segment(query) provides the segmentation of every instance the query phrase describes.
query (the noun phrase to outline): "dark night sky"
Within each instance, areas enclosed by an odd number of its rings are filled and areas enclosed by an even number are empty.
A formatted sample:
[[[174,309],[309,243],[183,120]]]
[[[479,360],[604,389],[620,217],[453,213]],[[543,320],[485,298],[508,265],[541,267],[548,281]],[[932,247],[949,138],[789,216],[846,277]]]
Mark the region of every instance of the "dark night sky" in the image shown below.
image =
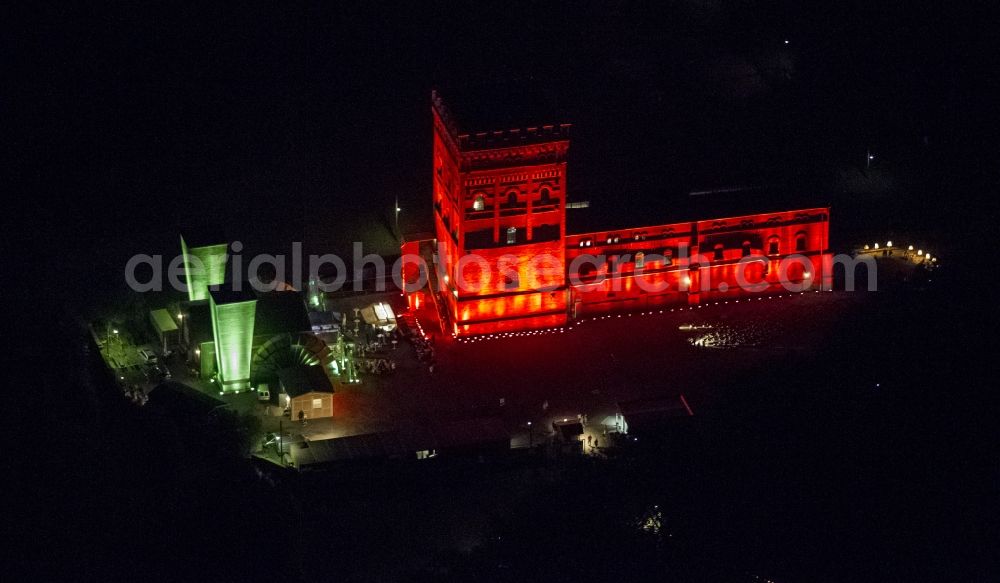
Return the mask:
[[[964,223],[957,216],[979,216],[977,194],[997,181],[984,170],[988,128],[973,115],[989,103],[984,90],[996,56],[978,24],[989,21],[979,10],[908,3],[690,2],[649,9],[622,3],[575,3],[572,7],[477,3],[461,9],[435,3],[408,7],[294,6],[268,2],[244,2],[238,10],[209,7],[34,7],[9,39],[20,58],[7,63],[14,77],[15,138],[7,140],[31,207],[20,227],[29,235],[47,234],[57,260],[78,266],[80,245],[107,253],[90,268],[114,271],[133,252],[173,252],[177,230],[209,227],[258,249],[283,250],[294,239],[330,246],[385,230],[394,196],[404,205],[403,227],[413,231],[429,223],[429,90],[437,86],[447,95],[476,96],[453,106],[468,115],[472,132],[519,123],[575,123],[570,165],[570,196],[642,224],[676,216],[690,190],[767,184],[802,193],[804,201],[833,203],[844,239],[872,231],[910,230],[941,239]],[[945,188],[954,211],[943,228],[927,220]],[[867,147],[879,153],[879,168],[869,176],[860,172]]]

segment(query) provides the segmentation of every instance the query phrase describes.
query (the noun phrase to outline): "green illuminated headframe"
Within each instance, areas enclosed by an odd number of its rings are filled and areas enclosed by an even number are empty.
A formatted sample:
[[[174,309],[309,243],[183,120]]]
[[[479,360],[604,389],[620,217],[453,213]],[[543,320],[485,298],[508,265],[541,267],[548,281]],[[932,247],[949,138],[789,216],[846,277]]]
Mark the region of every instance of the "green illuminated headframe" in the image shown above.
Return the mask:
[[[209,294],[215,344],[215,353],[220,385],[223,391],[238,391],[249,387],[253,336],[257,299],[251,291],[239,292],[227,290],[225,291],[214,291]]]
[[[188,288],[189,301],[194,301],[208,299],[210,286],[222,285],[225,281],[225,275],[228,256],[228,243],[194,247],[189,248],[183,236],[180,239],[184,262],[185,276]]]

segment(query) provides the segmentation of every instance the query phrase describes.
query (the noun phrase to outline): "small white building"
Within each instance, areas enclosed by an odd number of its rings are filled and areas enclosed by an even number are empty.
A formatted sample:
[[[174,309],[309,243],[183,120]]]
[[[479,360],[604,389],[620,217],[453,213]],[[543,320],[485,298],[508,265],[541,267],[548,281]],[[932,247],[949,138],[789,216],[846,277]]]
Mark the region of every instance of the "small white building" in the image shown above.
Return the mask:
[[[180,345],[180,335],[178,326],[168,310],[164,309],[150,310],[150,321],[159,339],[160,347],[162,353],[166,353]]]

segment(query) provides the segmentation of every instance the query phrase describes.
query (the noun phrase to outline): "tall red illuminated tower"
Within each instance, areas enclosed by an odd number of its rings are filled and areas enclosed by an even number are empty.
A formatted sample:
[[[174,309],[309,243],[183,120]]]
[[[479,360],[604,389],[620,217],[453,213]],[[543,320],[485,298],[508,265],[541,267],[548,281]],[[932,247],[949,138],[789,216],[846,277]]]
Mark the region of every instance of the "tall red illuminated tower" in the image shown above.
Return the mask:
[[[565,265],[566,156],[569,145],[567,123],[472,134],[461,134],[437,93],[431,94],[434,129],[433,198],[436,236],[440,253],[438,271],[439,302],[443,302],[453,333],[467,335],[561,325],[567,321],[567,295]]]

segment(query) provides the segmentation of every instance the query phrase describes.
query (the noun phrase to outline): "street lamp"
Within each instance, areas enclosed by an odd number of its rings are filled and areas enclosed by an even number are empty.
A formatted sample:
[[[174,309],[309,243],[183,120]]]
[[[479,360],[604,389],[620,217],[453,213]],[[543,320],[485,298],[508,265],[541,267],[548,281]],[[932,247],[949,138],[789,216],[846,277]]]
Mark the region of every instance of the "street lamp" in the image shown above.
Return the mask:
[[[395,200],[395,204],[394,208],[395,214],[395,224],[397,235],[402,240],[401,234],[399,228],[399,214],[401,210],[398,200],[398,195]]]
[[[870,148],[867,152],[866,161],[866,170],[870,168],[871,161],[876,157],[872,153],[871,155]]]

